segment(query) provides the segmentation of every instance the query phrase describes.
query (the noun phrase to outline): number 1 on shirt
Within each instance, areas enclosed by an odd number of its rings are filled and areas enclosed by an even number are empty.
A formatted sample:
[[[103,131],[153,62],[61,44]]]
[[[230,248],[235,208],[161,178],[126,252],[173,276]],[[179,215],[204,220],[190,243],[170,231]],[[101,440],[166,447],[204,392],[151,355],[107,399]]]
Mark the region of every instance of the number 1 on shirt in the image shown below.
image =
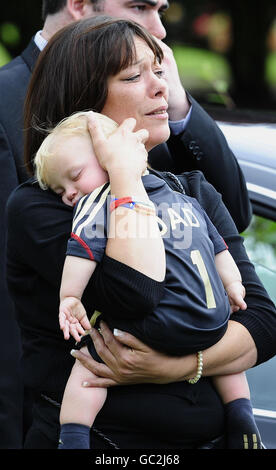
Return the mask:
[[[191,253],[191,258],[193,263],[197,266],[198,270],[203,282],[205,290],[207,307],[208,309],[217,307],[216,306],[216,304],[212,288],[210,281],[204,261],[199,250],[192,250]]]

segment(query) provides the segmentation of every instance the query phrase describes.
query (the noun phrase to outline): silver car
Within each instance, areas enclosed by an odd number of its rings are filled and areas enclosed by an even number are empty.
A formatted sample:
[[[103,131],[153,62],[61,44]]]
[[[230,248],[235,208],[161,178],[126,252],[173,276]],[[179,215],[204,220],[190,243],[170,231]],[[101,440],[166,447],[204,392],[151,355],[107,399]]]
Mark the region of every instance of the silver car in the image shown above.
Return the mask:
[[[245,238],[245,243],[249,256],[254,263],[257,272],[272,299],[276,304],[276,124],[237,124],[222,122],[217,123],[226,137],[230,147],[236,156],[244,173],[254,214],[253,221],[248,229],[243,234]],[[276,449],[276,356],[264,364],[247,371],[247,376],[250,387],[254,412],[264,445],[268,449]],[[257,233],[259,219],[269,230],[269,234],[261,230]]]

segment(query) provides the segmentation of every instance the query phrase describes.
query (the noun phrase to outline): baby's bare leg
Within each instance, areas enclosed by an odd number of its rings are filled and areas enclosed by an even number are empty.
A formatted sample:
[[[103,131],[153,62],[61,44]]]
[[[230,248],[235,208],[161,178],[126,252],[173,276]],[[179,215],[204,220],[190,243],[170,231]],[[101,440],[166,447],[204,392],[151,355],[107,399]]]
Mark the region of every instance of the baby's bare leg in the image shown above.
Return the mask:
[[[80,362],[76,360],[67,383],[64,394],[60,414],[60,424],[71,423],[79,423],[91,427],[98,413],[104,404],[106,397],[108,391],[104,388],[83,387],[82,382],[90,381],[94,374],[86,369]],[[84,353],[86,348],[83,348]]]
[[[245,373],[243,372],[241,373],[233,374],[222,376],[217,376],[213,378],[214,383],[216,388],[220,395],[224,404],[239,398],[245,398],[250,399],[250,392],[248,384]]]

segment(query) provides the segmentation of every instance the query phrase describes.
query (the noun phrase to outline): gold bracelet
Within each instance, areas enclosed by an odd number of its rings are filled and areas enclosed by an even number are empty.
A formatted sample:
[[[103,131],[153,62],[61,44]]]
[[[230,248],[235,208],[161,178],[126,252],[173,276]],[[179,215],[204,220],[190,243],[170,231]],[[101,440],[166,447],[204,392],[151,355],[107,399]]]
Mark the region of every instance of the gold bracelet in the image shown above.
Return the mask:
[[[194,384],[198,382],[202,375],[203,369],[203,356],[202,351],[198,351],[200,352],[197,352],[197,371],[196,376],[190,379],[188,379],[188,381],[190,384]]]

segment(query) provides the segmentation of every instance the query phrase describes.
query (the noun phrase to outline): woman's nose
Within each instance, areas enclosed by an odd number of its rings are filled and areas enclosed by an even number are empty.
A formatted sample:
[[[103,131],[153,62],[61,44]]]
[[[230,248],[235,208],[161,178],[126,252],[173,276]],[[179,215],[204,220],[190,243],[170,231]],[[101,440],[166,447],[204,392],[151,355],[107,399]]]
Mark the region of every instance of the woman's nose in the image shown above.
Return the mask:
[[[167,97],[168,93],[168,86],[166,81],[165,80],[165,79],[159,77],[155,74],[152,75],[154,75],[154,79],[153,83],[152,92],[154,96],[163,96]]]

